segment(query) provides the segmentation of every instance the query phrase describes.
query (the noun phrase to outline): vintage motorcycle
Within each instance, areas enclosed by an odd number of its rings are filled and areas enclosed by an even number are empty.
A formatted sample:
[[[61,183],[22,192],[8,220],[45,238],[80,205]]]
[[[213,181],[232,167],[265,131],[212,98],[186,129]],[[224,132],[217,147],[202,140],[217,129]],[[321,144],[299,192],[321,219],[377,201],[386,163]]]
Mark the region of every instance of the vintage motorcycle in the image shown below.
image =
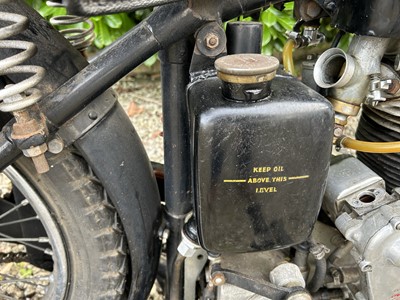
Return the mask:
[[[71,14],[85,16],[128,11],[157,5],[151,15],[114,43],[89,63],[64,37],[21,0],[0,0],[0,37],[1,109],[0,167],[12,183],[12,191],[0,201],[0,241],[19,245],[20,252],[1,253],[2,262],[25,260],[48,271],[47,279],[30,275],[20,278],[1,273],[0,288],[16,282],[20,285],[44,286],[44,299],[146,299],[154,282],[167,299],[400,299],[400,166],[400,76],[399,27],[400,3],[395,0],[295,0],[295,15],[298,20],[283,51],[284,72],[275,57],[260,55],[261,29],[258,23],[231,22],[225,32],[221,23],[244,14],[254,14],[272,4],[279,9],[285,1],[247,0],[68,0],[57,3],[66,6]],[[159,50],[162,66],[163,108],[165,163],[162,168],[150,164],[141,142],[110,86]],[[320,43],[319,23],[324,17],[341,30],[330,47],[316,60],[303,61],[302,82],[289,74],[294,72],[292,49]],[[362,105],[362,112],[355,140],[343,134],[349,116],[357,116]],[[344,32],[355,34],[347,52],[335,47]],[[332,155],[332,146],[357,150],[357,155]],[[28,294],[16,296],[1,288],[0,299],[30,298]]]

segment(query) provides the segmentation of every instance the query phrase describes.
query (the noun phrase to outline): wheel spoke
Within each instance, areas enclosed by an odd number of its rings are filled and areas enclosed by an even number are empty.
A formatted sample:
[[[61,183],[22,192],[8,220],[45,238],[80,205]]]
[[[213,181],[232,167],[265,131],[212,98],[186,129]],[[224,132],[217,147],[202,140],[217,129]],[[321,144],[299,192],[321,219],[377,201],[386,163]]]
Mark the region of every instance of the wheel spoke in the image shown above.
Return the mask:
[[[35,217],[31,217],[23,219],[12,221],[4,223],[0,223],[0,227],[12,225],[21,223],[26,222],[37,220],[39,220],[39,217],[37,216],[33,216]]]
[[[29,204],[29,201],[26,199],[24,199],[21,203],[15,206],[7,211],[1,215],[0,216],[0,220],[6,216],[19,209],[20,208]]]
[[[0,233],[0,236],[4,238],[0,238],[0,242],[13,242],[20,243],[24,245],[41,251],[45,253],[45,254],[52,255],[53,251],[50,249],[37,246],[30,243],[31,242],[48,243],[49,241],[50,240],[46,237],[32,238],[14,238],[10,236]]]

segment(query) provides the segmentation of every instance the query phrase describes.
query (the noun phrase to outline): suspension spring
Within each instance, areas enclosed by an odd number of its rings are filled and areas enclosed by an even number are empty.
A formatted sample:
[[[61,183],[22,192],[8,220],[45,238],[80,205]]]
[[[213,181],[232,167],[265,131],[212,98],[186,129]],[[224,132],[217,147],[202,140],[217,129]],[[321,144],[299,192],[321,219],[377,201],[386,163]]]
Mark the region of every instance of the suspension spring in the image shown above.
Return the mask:
[[[91,46],[95,38],[94,25],[92,21],[85,17],[78,16],[72,15],[63,15],[59,16],[55,16],[50,19],[50,23],[57,28],[61,28],[59,31],[72,45],[76,49],[82,53],[90,46]],[[65,7],[65,5],[61,3],[53,1],[46,1],[47,6],[54,7]],[[70,28],[62,28],[64,26],[70,26]],[[71,27],[75,25],[79,26]]]
[[[42,93],[35,86],[41,82],[45,75],[45,69],[39,66],[23,64],[28,60],[34,56],[37,52],[37,47],[33,42],[10,39],[11,37],[21,33],[28,28],[29,22],[28,18],[20,14],[4,12],[0,12],[0,22],[7,24],[11,24],[0,28],[0,48],[10,53],[19,52],[0,60],[0,76],[6,76],[9,78],[30,75],[29,77],[18,82],[10,79],[13,83],[5,86],[5,88],[0,90],[0,110],[4,112],[12,112],[16,121],[13,125],[11,134],[11,138],[23,152],[27,156],[32,158],[36,168],[39,173],[44,173],[49,169],[47,161],[43,155],[47,150],[46,140],[48,132],[44,115],[40,113],[37,103],[42,98]],[[11,0],[0,0],[0,4],[11,3]]]

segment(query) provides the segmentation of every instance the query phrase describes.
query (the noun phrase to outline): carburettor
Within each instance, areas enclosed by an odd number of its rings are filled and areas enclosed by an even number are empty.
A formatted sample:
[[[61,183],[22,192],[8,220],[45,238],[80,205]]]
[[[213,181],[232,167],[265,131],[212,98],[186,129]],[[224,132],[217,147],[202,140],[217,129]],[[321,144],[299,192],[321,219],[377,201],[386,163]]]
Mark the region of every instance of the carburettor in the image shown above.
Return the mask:
[[[346,239],[352,242],[354,246],[351,253],[358,265],[361,276],[359,291],[355,293],[357,299],[399,299],[400,293],[400,189],[394,189],[391,195],[386,192],[384,181],[356,158],[343,156],[334,160],[329,171],[327,187],[324,200],[323,207],[326,212]]]

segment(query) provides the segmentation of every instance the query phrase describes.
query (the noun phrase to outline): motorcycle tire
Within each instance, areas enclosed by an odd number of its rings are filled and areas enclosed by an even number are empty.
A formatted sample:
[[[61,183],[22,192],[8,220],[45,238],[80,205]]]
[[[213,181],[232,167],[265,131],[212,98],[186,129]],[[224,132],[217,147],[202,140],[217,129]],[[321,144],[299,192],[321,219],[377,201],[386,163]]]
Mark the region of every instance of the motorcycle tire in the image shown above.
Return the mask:
[[[53,275],[53,285],[48,290],[44,299],[121,299],[124,295],[126,277],[128,273],[128,264],[126,238],[117,213],[107,196],[100,182],[95,176],[83,158],[73,149],[68,149],[57,155],[48,155],[50,171],[39,176],[29,159],[22,157],[12,167],[5,170],[5,172],[19,191],[29,200],[34,197],[39,197],[42,204],[38,205],[31,202],[32,208],[40,215],[37,210],[47,210],[46,214],[42,214],[52,219],[50,226],[42,222],[52,245],[54,266]]]

